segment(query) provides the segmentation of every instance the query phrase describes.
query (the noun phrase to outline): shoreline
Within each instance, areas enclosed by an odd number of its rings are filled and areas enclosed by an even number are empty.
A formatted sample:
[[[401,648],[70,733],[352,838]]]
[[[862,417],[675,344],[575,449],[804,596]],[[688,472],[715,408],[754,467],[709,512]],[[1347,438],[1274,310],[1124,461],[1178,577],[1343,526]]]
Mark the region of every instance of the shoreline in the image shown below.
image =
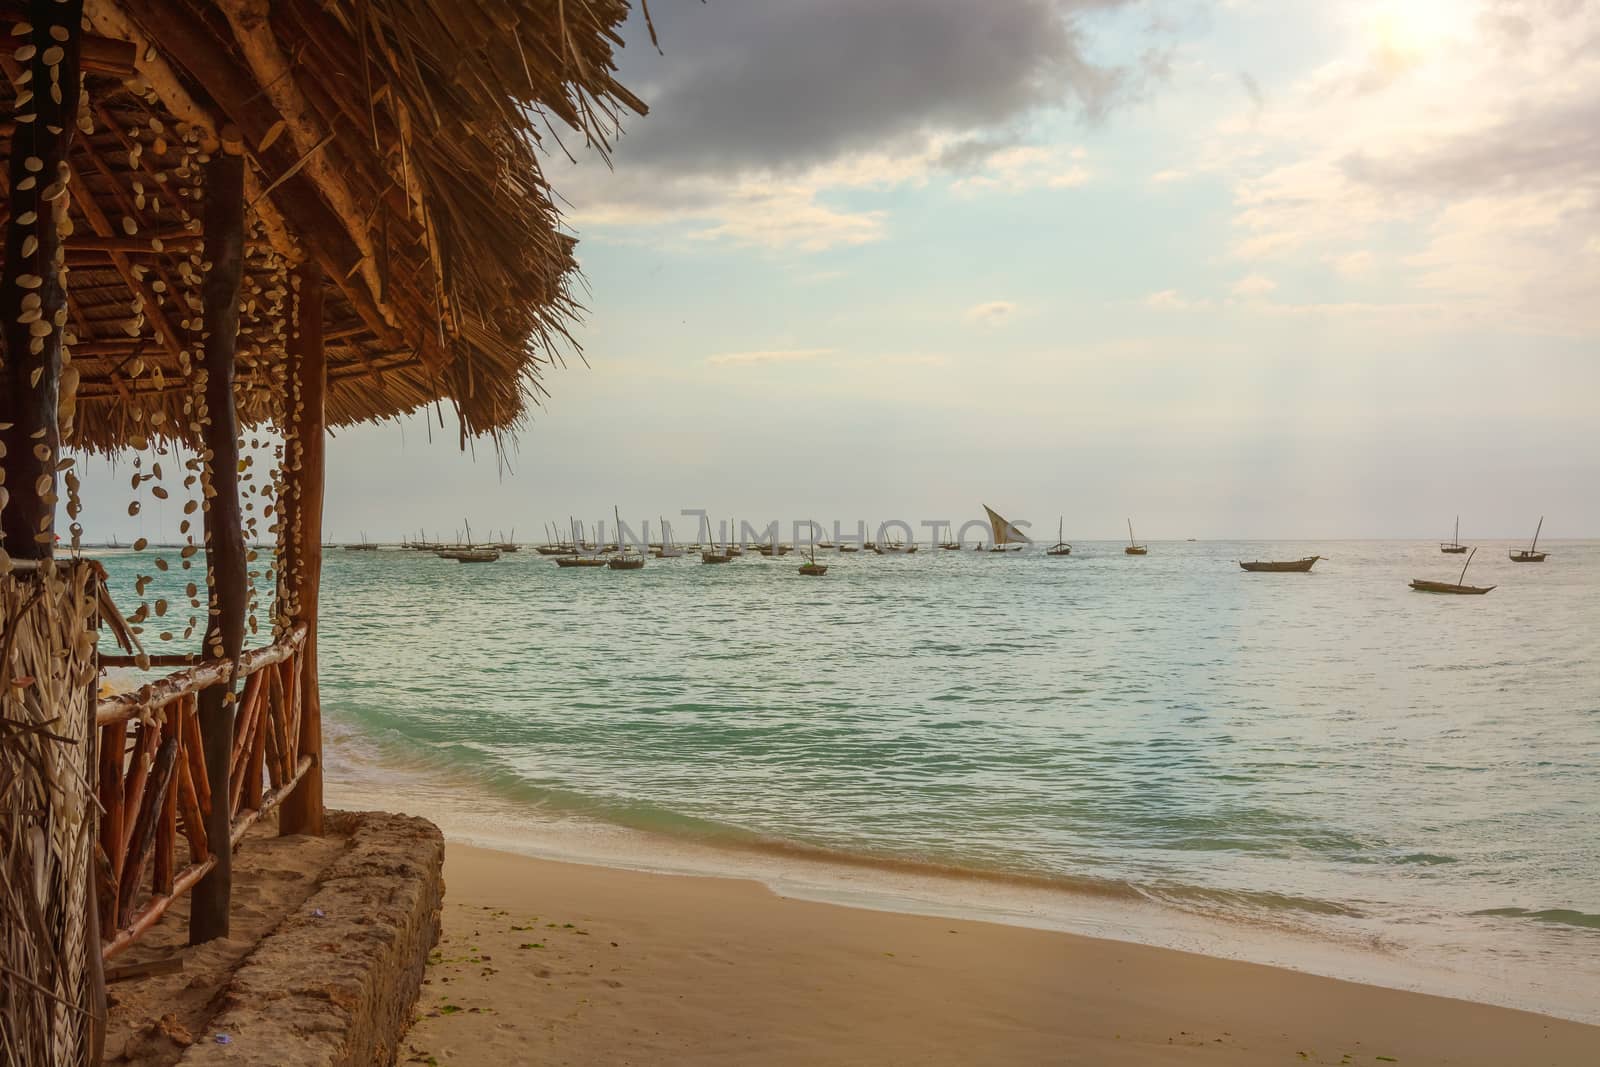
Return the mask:
[[[1487,976],[1408,958],[1401,947],[1367,937],[1342,940],[1284,922],[1258,921],[1193,910],[1133,893],[1095,892],[1028,876],[830,853],[810,846],[696,838],[636,829],[515,801],[474,782],[448,781],[438,770],[380,764],[378,768],[403,780],[386,788],[329,777],[329,803],[353,810],[372,808],[423,815],[441,826],[449,849],[480,849],[531,860],[642,875],[751,882],[782,899],[912,917],[969,921],[1195,955],[1218,961],[1269,967],[1312,977],[1523,1012],[1586,1025],[1600,1024],[1600,1004],[1555,976],[1547,987],[1508,987],[1506,974]]]
[[[1479,1003],[1379,987],[1165,948],[995,923],[874,910],[787,897],[751,880],[700,875],[669,875],[536,858],[454,842],[446,843],[444,932],[405,1052],[457,1066],[519,1062],[540,1049],[553,1062],[737,1064],[943,1063],[1268,1064],[1587,1064],[1600,1057],[1600,1027]]]

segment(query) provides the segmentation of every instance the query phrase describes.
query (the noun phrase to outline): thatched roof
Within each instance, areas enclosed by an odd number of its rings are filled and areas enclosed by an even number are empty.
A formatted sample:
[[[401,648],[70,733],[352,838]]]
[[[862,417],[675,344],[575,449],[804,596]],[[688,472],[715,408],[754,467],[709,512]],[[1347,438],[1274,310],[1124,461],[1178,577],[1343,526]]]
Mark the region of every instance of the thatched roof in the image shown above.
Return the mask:
[[[519,424],[538,374],[577,309],[566,283],[574,267],[572,238],[562,234],[535,148],[566,124],[603,149],[621,110],[645,110],[613,77],[617,27],[629,11],[623,0],[85,0],[84,86],[87,103],[71,155],[74,234],[68,244],[71,364],[79,376],[75,445],[113,450],[151,432],[184,435],[185,364],[199,347],[200,165],[226,127],[236,127],[248,159],[251,232],[241,327],[239,409],[246,423],[264,421],[282,389],[288,265],[305,257],[323,265],[327,311],[330,425],[386,418],[441,400],[458,409],[466,433],[496,432]],[[21,66],[0,50],[0,102],[9,103]],[[23,4],[0,0],[0,12],[15,16]]]

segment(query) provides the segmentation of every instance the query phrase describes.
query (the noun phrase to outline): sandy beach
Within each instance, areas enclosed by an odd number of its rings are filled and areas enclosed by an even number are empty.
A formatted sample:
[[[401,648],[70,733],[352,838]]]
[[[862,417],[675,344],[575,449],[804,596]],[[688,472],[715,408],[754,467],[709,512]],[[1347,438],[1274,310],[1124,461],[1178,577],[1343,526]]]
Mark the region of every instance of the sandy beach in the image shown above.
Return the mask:
[[[784,898],[753,881],[652,874],[542,860],[451,843],[447,848],[444,932],[400,1062],[447,1065],[574,1064],[1319,1064],[1582,1065],[1600,1062],[1600,1028],[1493,1006],[1363,985],[1165,949],[1008,926],[865,910]]]

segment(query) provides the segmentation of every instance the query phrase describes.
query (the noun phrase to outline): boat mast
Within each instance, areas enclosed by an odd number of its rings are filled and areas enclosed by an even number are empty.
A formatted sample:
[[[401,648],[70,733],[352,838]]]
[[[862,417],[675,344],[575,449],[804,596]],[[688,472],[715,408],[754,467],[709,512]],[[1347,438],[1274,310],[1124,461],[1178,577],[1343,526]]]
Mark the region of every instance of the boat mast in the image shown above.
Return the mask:
[[[1530,547],[1530,553],[1535,552],[1539,535],[1542,530],[1542,517],[1541,515],[1533,541]]]
[[[1454,540],[1453,538],[1452,547],[1459,547],[1459,514],[1456,518]]]
[[[1469,565],[1476,550],[1475,546],[1469,554],[1466,562],[1463,567],[1457,583],[1459,586],[1464,584],[1464,576]]]
[[[1136,544],[1133,531],[1131,524],[1131,517],[1127,520],[1130,537],[1130,547],[1135,546]]]

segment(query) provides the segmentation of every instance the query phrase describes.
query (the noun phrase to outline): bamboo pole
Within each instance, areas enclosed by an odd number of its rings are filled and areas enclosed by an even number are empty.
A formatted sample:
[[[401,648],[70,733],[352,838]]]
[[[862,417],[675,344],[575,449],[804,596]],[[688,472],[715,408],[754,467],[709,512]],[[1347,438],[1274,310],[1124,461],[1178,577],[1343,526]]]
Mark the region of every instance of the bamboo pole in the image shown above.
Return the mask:
[[[101,725],[129,720],[143,709],[156,710],[175,700],[192,697],[194,693],[227,678],[232,671],[232,664],[226,660],[208,660],[200,664],[150,683],[132,692],[100,701],[97,711],[97,722]],[[281,662],[291,657],[305,639],[305,628],[297,625],[287,637],[271,645],[253,649],[240,658],[239,675],[248,676],[265,666]],[[109,665],[112,657],[101,657],[101,663]]]
[[[166,804],[166,797],[171,787],[178,746],[175,739],[168,739],[161,744],[152,765],[149,788],[146,792],[130,840],[127,866],[120,884],[117,914],[119,926],[126,924],[133,914],[133,905],[142,883],[144,870],[155,848],[157,833],[157,822]]]
[[[238,429],[233,392],[244,240],[243,147],[236,130],[224,129],[220,148],[205,165],[205,198],[203,202],[204,257],[212,263],[202,285],[206,420],[202,423],[206,460],[201,479],[208,496],[204,522],[211,621],[202,646],[210,657],[237,662],[241,654],[249,587],[238,483]],[[200,692],[198,713],[205,762],[214,797],[227,797],[234,714],[234,680],[232,676]],[[219,845],[215,850],[216,866],[195,887],[190,916],[190,944],[197,944],[228,935],[231,888],[231,849]],[[209,841],[226,842],[230,824],[228,805],[214,802],[206,823]]]
[[[209,858],[201,862],[189,865],[175,877],[172,894],[155,897],[122,929],[105,945],[102,954],[103,959],[109,960],[133,944],[135,940],[158,921],[173,901],[187,891],[214,869],[215,859]]]
[[[280,833],[323,834],[323,785],[320,704],[317,668],[317,639],[322,551],[327,367],[323,342],[324,315],[321,268],[310,261],[297,269],[293,282],[296,292],[296,316],[288,353],[292,431],[295,463],[291,464],[290,511],[285,520],[289,533],[288,572],[296,622],[306,628],[305,641],[299,652],[298,716],[294,750],[301,759],[310,759],[310,770],[298,776],[299,785],[284,799],[280,820]]]
[[[80,90],[79,67],[82,31],[82,0],[32,0],[28,7],[30,34],[6,47],[21,46],[15,57],[29,76],[25,86],[33,98],[16,106],[17,118],[10,141],[3,265],[0,269],[0,331],[5,359],[0,372],[0,422],[9,502],[0,511],[0,534],[7,554],[18,559],[45,559],[53,557],[58,476],[61,445],[59,411],[63,364],[61,327],[67,316],[67,286],[58,220],[66,222],[70,199],[63,179],[76,120]],[[20,48],[33,50],[26,61]]]
[[[174,773],[173,780],[166,789],[156,828],[154,863],[152,874],[152,889],[155,894],[171,894],[175,871],[176,825],[179,786]],[[182,760],[178,751],[181,741],[175,713],[169,713],[162,723],[162,747],[169,743],[173,744],[175,765],[182,767]]]

